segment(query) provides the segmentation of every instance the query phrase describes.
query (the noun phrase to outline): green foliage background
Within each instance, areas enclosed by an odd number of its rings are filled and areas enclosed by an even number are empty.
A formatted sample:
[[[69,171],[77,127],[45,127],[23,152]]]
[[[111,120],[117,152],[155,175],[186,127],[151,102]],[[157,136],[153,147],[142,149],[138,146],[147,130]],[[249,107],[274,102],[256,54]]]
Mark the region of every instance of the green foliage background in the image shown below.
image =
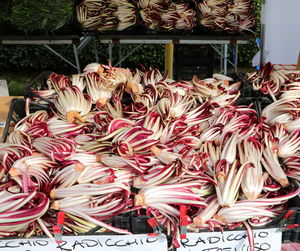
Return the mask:
[[[74,1],[72,0],[12,0],[11,8],[9,17],[6,19],[9,21],[19,29],[25,31],[26,33],[35,31],[44,32],[47,34],[50,32],[54,32],[62,27],[67,23],[72,21]]]

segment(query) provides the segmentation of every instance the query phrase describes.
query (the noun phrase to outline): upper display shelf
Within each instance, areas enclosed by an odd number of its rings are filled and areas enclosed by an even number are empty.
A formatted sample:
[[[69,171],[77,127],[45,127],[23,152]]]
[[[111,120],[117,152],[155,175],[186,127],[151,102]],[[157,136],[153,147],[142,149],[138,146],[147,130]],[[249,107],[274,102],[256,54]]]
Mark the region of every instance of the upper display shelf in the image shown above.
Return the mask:
[[[5,36],[12,37],[13,40],[19,39],[14,35],[27,36],[31,39],[36,36],[42,36],[38,39],[51,40],[62,40],[56,37],[67,35],[73,35],[82,36],[84,32],[92,32],[102,37],[119,37],[122,42],[127,42],[122,39],[123,35],[133,37],[130,42],[135,40],[152,42],[156,40],[159,44],[162,39],[172,40],[180,37],[181,43],[194,43],[193,41],[211,40],[216,41],[229,40],[234,36],[242,36],[236,40],[246,40],[254,36],[255,24],[255,17],[251,0],[235,0],[225,1],[205,0],[201,1],[191,0],[121,0],[67,0],[63,1],[53,0],[46,4],[44,1],[34,0],[30,1],[2,0],[0,4],[0,39],[5,40]],[[148,38],[137,38],[136,35]],[[213,33],[211,36],[206,33]]]
[[[212,44],[247,44],[248,42],[247,38],[240,36],[221,35],[216,34],[192,35],[169,35],[165,34],[155,35],[156,34],[148,35],[150,34],[142,35],[133,35],[121,34],[115,33],[117,34],[106,34],[96,35],[97,39],[100,43],[125,44],[143,44],[141,43],[150,44]],[[80,44],[82,39],[86,37],[91,37],[95,34],[90,33],[86,33],[81,36],[77,35],[61,35],[48,37],[44,36],[28,36],[12,35],[0,36],[0,44]]]
[[[155,35],[127,35],[123,34],[119,35],[118,34],[114,35],[112,34],[108,35],[102,34],[97,37],[101,43],[111,43],[116,44],[120,43],[125,44],[143,43],[156,44],[167,44],[171,43],[176,44],[248,44],[248,39],[242,36],[218,35],[220,34],[210,35],[206,34],[202,35],[169,35],[165,34]]]

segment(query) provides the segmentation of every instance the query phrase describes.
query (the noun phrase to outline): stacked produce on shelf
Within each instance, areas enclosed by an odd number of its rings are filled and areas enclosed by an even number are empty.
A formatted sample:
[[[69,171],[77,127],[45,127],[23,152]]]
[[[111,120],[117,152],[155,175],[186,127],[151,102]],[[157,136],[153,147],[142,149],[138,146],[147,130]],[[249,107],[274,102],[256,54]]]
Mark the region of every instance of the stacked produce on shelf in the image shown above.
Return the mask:
[[[201,25],[212,30],[221,31],[226,31],[235,34],[239,33],[248,36],[254,35],[254,33],[251,29],[255,24],[256,20],[253,11],[252,0],[204,0],[198,2],[198,8],[200,12],[200,18],[199,20]]]
[[[115,30],[118,31],[122,31],[136,24],[136,9],[134,1],[128,0],[84,0],[77,5],[77,18],[80,25],[83,29],[92,30],[97,30],[102,32]]]
[[[161,30],[168,31],[179,30],[192,31],[196,24],[196,18],[195,3],[192,1],[186,1],[158,0],[139,0],[138,5],[140,9],[140,14],[142,21],[141,20],[142,25],[152,30]]]
[[[38,92],[54,101],[50,113],[43,110],[29,114],[30,100],[25,107],[27,116],[15,125],[14,131],[8,136],[8,142],[0,145],[1,173],[1,197],[0,230],[1,236],[34,235],[45,233],[50,237],[57,210],[66,212],[64,233],[85,233],[100,225],[100,233],[107,230],[119,233],[129,234],[129,232],[110,225],[107,221],[118,214],[135,211],[137,215],[145,214],[153,218],[166,228],[167,234],[173,237],[173,245],[177,247],[180,222],[180,205],[187,205],[188,230],[196,232],[206,229],[236,228],[243,225],[251,232],[251,226],[264,226],[289,208],[288,200],[298,195],[300,191],[292,179],[300,180],[299,163],[300,145],[299,116],[300,98],[278,101],[264,109],[264,117],[259,117],[251,106],[234,106],[239,97],[240,83],[234,83],[233,79],[217,74],[210,78],[201,80],[195,77],[190,81],[175,81],[160,73],[159,69],[125,69],[94,63],[85,67],[84,72],[70,78],[52,73],[48,79],[48,88]],[[253,251],[253,234],[249,236]]]
[[[273,101],[277,101],[277,97],[284,99],[290,99],[299,98],[300,86],[300,71],[294,70],[289,70],[277,69],[279,70],[274,69],[274,65],[269,62],[261,66],[258,72],[248,73],[246,75],[246,79],[252,83],[253,90],[259,90],[264,94],[268,94],[272,97]]]

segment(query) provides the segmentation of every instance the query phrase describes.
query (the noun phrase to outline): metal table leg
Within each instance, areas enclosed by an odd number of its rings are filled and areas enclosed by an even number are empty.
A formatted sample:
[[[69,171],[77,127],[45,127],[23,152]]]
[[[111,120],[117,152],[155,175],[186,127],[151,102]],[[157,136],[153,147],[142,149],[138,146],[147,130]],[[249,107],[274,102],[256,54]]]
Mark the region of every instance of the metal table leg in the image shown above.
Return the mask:
[[[234,66],[235,72],[237,72],[238,62],[238,44],[236,44],[235,47],[235,63],[234,61],[235,67]]]
[[[118,61],[120,62],[118,62],[113,66],[117,67],[120,66],[122,61],[123,61],[130,56],[144,44],[139,44],[125,56]]]
[[[220,47],[220,54],[219,52],[220,58],[220,73],[223,73],[223,53],[224,49],[223,46],[225,45],[221,44]]]
[[[112,66],[112,45],[113,47],[112,43],[109,43],[108,49],[109,55],[109,59]]]
[[[73,47],[75,59],[77,67],[78,74],[79,73],[81,73],[80,64],[79,60],[79,56],[77,48],[75,44],[74,43]]]
[[[228,74],[227,73],[227,60],[228,46],[226,43],[224,46],[224,75]]]

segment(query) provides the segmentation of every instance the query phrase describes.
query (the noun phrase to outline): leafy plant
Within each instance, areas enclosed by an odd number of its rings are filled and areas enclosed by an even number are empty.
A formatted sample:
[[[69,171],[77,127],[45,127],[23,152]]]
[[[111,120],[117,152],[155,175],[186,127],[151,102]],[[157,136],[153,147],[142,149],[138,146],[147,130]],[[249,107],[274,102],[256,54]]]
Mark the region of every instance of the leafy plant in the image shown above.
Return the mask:
[[[0,22],[4,22],[3,21],[7,15],[8,9],[8,0],[1,0],[0,3]]]
[[[73,0],[13,0],[12,3],[11,14],[8,20],[14,25],[18,27],[18,29],[22,30],[26,32],[43,31],[47,34],[54,31],[59,29],[67,23],[71,21],[73,8]]]

